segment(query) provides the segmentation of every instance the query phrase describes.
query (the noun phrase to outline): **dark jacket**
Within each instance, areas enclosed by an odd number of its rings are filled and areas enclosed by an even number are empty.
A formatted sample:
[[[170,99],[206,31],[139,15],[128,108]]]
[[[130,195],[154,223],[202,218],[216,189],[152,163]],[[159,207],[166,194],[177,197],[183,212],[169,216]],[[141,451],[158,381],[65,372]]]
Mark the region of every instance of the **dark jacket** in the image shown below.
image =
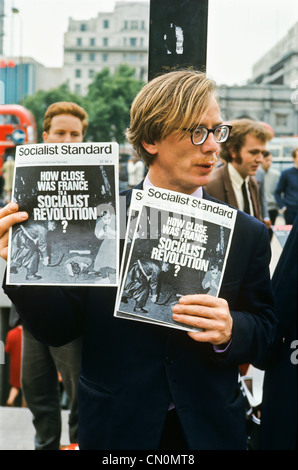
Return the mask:
[[[245,406],[238,382],[238,365],[248,362],[261,367],[273,338],[276,324],[268,267],[270,255],[269,239],[265,225],[239,211],[237,217],[234,233],[220,295],[228,301],[234,321],[232,341],[226,353],[217,353],[210,343],[199,343],[190,338],[186,332],[142,322],[120,319],[113,316],[116,288],[81,287],[77,288],[53,287],[4,287],[27,326],[40,340],[59,346],[83,333],[83,345],[79,391],[79,444],[81,449],[157,449],[170,402],[174,402],[190,449],[246,449]],[[127,205],[130,201],[131,191],[127,191]],[[205,192],[205,199],[211,199]]]
[[[297,216],[273,275],[272,282],[278,317],[279,321],[272,355],[266,369],[264,380],[261,427],[261,448],[268,450],[297,450],[298,435],[297,430],[297,409],[298,395],[297,378],[298,346],[297,323],[298,307],[297,303],[298,269],[298,216]]]

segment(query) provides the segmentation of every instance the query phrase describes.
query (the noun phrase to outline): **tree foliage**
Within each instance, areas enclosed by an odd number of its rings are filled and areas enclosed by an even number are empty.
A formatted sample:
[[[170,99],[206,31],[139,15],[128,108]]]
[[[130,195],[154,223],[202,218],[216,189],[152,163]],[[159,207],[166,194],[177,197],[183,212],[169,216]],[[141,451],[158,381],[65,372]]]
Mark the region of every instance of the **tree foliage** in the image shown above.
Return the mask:
[[[143,82],[134,78],[134,70],[126,65],[120,65],[112,75],[107,67],[97,74],[89,87],[87,95],[83,97],[70,92],[68,84],[64,84],[57,88],[46,91],[38,91],[35,95],[26,97],[22,104],[33,112],[37,123],[39,141],[42,141],[42,130],[44,114],[48,106],[57,101],[71,101],[75,102],[81,106],[87,111],[89,118],[89,125],[87,129],[85,140],[103,142],[116,141],[120,144],[125,141],[125,131],[129,124],[131,103],[136,95],[143,85]]]

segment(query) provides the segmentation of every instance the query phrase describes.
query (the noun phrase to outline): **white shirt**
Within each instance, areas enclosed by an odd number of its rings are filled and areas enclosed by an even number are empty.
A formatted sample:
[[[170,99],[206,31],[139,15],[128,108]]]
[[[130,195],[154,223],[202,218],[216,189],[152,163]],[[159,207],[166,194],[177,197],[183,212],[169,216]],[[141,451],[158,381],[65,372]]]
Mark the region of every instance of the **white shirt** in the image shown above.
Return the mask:
[[[128,161],[127,166],[128,178],[128,182],[129,186],[136,186],[143,179],[145,170],[144,164],[141,160],[135,161],[137,162]]]
[[[244,181],[246,186],[249,203],[250,209],[250,214],[254,214],[253,207],[250,192],[248,187],[249,177],[248,175],[244,180],[242,177],[236,169],[230,164],[232,163],[228,163],[228,170],[232,185],[236,198],[237,204],[239,209],[243,211],[244,209],[244,201],[242,193],[242,185]]]

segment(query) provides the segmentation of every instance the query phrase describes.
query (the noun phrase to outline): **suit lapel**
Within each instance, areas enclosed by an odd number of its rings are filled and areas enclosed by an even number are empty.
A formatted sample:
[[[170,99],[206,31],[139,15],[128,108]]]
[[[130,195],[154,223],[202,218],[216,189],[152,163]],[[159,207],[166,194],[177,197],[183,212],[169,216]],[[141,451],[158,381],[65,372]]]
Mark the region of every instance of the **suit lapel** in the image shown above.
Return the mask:
[[[130,207],[132,193],[132,189],[139,189],[143,190],[143,181],[145,180],[142,180],[138,185],[131,189],[126,190],[121,192],[120,195],[121,196],[125,196],[126,198],[126,208],[128,211],[129,205]]]
[[[233,206],[234,207],[238,208],[238,205],[234,190],[233,189],[227,165],[224,165],[222,173],[223,177],[223,185],[225,193],[225,196],[224,201]]]

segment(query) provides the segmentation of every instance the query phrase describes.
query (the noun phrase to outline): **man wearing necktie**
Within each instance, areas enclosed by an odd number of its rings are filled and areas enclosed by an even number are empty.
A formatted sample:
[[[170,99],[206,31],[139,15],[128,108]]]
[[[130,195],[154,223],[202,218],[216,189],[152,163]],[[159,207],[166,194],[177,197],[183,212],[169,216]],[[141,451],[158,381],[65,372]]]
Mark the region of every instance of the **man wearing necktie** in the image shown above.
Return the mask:
[[[215,169],[210,181],[205,187],[208,194],[241,210],[257,218],[262,221],[259,193],[256,179],[254,177],[261,162],[263,157],[263,153],[266,149],[266,144],[273,136],[271,132],[262,124],[249,119],[239,119],[232,122],[232,130],[229,139],[225,142],[221,144],[220,155],[225,164]]]

